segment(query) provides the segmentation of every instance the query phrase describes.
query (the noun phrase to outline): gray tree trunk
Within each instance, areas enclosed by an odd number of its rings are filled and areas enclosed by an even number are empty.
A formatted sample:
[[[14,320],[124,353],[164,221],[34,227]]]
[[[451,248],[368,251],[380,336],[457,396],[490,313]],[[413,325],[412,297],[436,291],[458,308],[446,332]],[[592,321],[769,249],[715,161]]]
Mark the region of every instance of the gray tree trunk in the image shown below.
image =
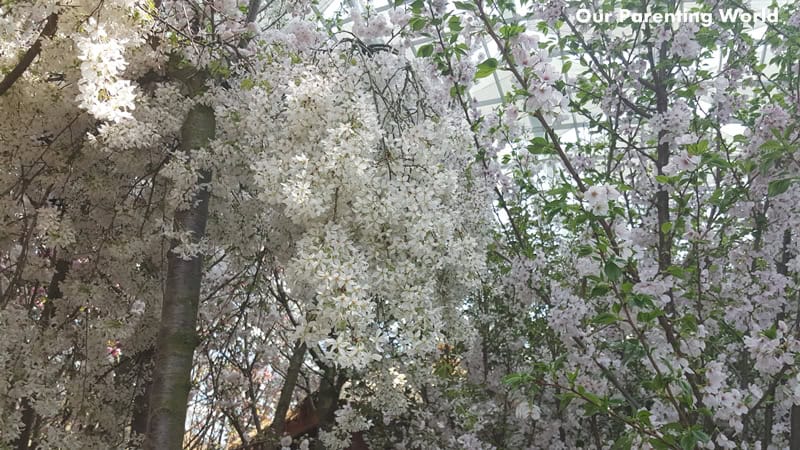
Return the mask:
[[[196,327],[204,256],[199,254],[186,261],[170,251],[168,258],[168,268],[159,333],[156,344],[156,355],[150,397],[147,431],[144,444],[144,450],[181,450],[183,441],[188,398],[191,387],[190,377],[193,359],[193,353],[198,342]],[[206,146],[215,136],[215,120],[213,108],[197,104],[190,111],[182,127],[182,150],[188,153],[192,150]],[[175,231],[191,231],[193,241],[198,241],[204,236],[208,215],[210,192],[206,189],[199,189],[195,197],[193,205],[188,209],[175,212],[174,227]],[[198,183],[208,183],[211,179],[211,172],[202,172]],[[175,248],[178,242],[172,242],[171,249]]]

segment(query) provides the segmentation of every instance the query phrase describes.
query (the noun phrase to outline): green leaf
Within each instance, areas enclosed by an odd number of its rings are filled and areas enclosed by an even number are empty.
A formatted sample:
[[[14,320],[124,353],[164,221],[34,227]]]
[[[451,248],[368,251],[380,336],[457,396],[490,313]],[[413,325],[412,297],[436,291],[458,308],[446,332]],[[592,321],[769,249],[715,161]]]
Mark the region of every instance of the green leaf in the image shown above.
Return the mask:
[[[448,20],[448,26],[451,32],[455,34],[456,34],[464,28],[461,24],[460,17],[456,15],[452,15]]]
[[[761,332],[762,335],[770,339],[776,339],[777,337],[777,330],[775,325],[773,324],[770,328],[766,329]]]
[[[570,60],[567,61],[566,60],[562,66],[561,72],[565,74],[566,73],[569,71],[572,65],[572,61],[568,61]]]
[[[530,142],[530,143],[527,147],[528,151],[532,154],[543,155],[554,154],[555,152],[552,146],[545,138],[541,137],[534,137]]]
[[[708,150],[708,140],[703,140],[695,144],[692,144],[687,147],[688,153],[691,155],[700,155],[704,153]]]
[[[697,442],[694,436],[690,432],[682,437],[680,443],[681,449],[686,450],[694,450]]]
[[[637,421],[641,424],[645,426],[651,426],[651,421],[650,419],[651,415],[650,411],[643,409],[638,411],[637,410],[636,417]]]
[[[637,313],[637,320],[644,323],[649,323],[656,319],[660,316],[664,315],[663,311],[659,310],[655,310],[653,311],[642,311]]]
[[[498,61],[494,58],[489,58],[477,66],[477,70],[475,75],[475,79],[479,79],[484,78],[493,74],[496,70],[498,66]]]
[[[240,86],[243,90],[250,90],[254,88],[255,84],[253,80],[249,78],[246,78],[241,81]]]
[[[574,384],[579,374],[579,370],[577,368],[575,371],[569,372],[567,374],[567,378],[570,384]],[[566,395],[570,395],[573,399],[574,398],[574,394],[568,393],[564,394]]]
[[[703,431],[699,429],[693,429],[691,433],[697,441],[698,442],[706,443],[710,441],[710,439],[711,439],[709,435]]]
[[[693,396],[693,392],[688,382],[682,379],[677,379],[677,383],[681,389],[681,393],[680,397],[683,402],[692,407],[694,397]]]
[[[708,165],[713,167],[717,167],[725,169],[730,167],[731,165],[727,160],[720,155],[712,152],[708,152],[703,155],[702,160],[701,158],[702,164]]]
[[[615,314],[609,312],[605,312],[597,315],[593,320],[594,323],[602,325],[610,325],[620,320],[620,317]]]
[[[649,440],[650,445],[656,450],[666,450],[670,448],[669,444],[665,442],[661,439],[655,438],[653,438]]]
[[[786,179],[776,180],[771,181],[768,186],[768,196],[772,197],[783,193],[787,191],[789,187],[794,180],[790,178]]]
[[[685,275],[684,270],[682,267],[673,265],[667,268],[667,272],[677,278],[683,279]]]
[[[471,11],[475,11],[477,9],[475,4],[472,2],[467,2],[455,1],[453,3],[456,9],[463,10]]]
[[[412,17],[409,21],[410,26],[413,31],[417,31],[421,30],[427,25],[427,21],[425,18],[419,17]]]
[[[603,283],[602,283],[595,285],[591,292],[591,297],[600,297],[606,295],[611,289],[610,285]]]
[[[506,40],[523,33],[527,30],[524,25],[516,24],[509,24],[501,27],[498,30],[501,36]]]
[[[769,140],[765,142],[759,147],[763,150],[772,151],[780,150],[783,149],[783,144],[780,142],[776,140]]]
[[[455,98],[460,96],[464,93],[465,87],[462,85],[458,84],[451,87],[450,92],[451,97]]]
[[[417,56],[420,57],[430,57],[433,53],[433,44],[432,45],[431,43],[420,46],[417,51]]]
[[[528,374],[520,373],[513,373],[506,376],[503,380],[504,383],[510,385],[514,386],[522,384],[526,382],[529,378]]]
[[[626,433],[618,438],[614,443],[610,450],[629,450],[632,448],[633,440],[633,435],[630,433]]]
[[[608,279],[613,282],[619,280],[622,274],[621,270],[614,262],[609,260],[604,267],[604,271]]]
[[[566,409],[568,405],[572,402],[572,400],[576,398],[575,394],[570,393],[566,393],[561,396],[559,407],[562,411]]]

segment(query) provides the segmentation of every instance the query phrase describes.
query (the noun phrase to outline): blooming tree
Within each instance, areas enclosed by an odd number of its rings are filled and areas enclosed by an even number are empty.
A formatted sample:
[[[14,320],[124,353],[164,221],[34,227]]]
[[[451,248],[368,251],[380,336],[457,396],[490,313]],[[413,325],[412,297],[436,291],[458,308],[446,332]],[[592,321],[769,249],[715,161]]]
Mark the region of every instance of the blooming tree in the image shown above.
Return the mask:
[[[206,448],[234,431],[245,441],[252,431],[278,434],[297,387],[319,392],[326,432],[322,446],[346,446],[341,430],[366,428],[369,424],[339,391],[347,384],[388,397],[395,374],[426,360],[451,325],[458,301],[476,282],[482,268],[489,197],[482,179],[471,174],[467,123],[448,108],[443,85],[399,54],[373,51],[356,38],[338,45],[303,19],[303,6],[220,3],[45,3],[3,6],[4,39],[3,118],[3,216],[0,321],[3,325],[0,440],[12,448],[177,448],[184,445]],[[191,400],[193,429],[184,441],[186,402]],[[273,424],[265,431],[262,418],[274,413]]]
[[[739,2],[596,2],[590,11],[608,12],[609,20],[583,22],[584,2],[402,1],[389,11],[353,13],[350,31],[309,22],[306,3],[79,1],[2,4],[0,51],[0,326],[0,448],[216,448],[232,442],[264,441],[266,447],[346,448],[352,432],[364,432],[373,448],[723,448],[800,449],[800,376],[795,365],[798,348],[798,130],[800,15],[795,5],[775,5],[778,17],[757,34],[744,20],[722,20],[726,10],[751,7]],[[315,403],[321,423],[316,439],[292,443],[283,433],[288,410],[305,396]],[[477,79],[497,76],[511,80],[502,105],[482,113],[469,94]],[[653,23],[615,12],[616,8],[664,14],[711,14],[709,23]],[[571,136],[558,132],[561,121],[580,116],[587,127]]]
[[[451,416],[442,446],[476,448],[800,448],[800,406],[796,406],[797,300],[797,145],[798,14],[793,6],[780,7],[762,35],[753,37],[750,23],[721,20],[723,10],[750,7],[737,2],[646,2],[639,4],[596,2],[592,9],[610,14],[619,7],[665,14],[685,10],[711,14],[712,23],[656,24],[612,14],[608,22],[577,20],[583,2],[417,2],[410,4],[410,27],[433,40],[417,49],[451,82],[451,92],[475,131],[475,145],[488,175],[496,178],[500,231],[490,255],[498,271],[485,290],[468,302],[478,336],[459,358],[464,370],[444,377],[440,414]],[[480,114],[472,105],[468,91],[474,78],[500,74],[512,80],[503,103],[490,114]],[[570,138],[557,134],[556,126],[566,113],[582,117],[590,133]],[[476,55],[474,42],[486,38],[498,55]]]

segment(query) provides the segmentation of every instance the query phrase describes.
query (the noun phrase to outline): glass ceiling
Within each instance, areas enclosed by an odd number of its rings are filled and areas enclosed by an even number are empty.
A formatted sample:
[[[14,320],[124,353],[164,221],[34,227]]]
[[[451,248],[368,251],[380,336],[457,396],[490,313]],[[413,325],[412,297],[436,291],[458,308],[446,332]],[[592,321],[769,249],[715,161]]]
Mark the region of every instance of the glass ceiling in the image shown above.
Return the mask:
[[[386,12],[393,8],[393,2],[385,0],[320,0],[312,9],[319,20],[327,22],[337,18],[341,29],[350,30],[352,21],[350,15],[351,11],[379,13]],[[497,70],[492,76],[481,79],[469,90],[482,113],[489,113],[499,104],[503,102],[504,95],[512,88],[512,76],[508,71]],[[564,114],[553,127],[563,140],[572,141],[588,139],[589,135],[585,119],[574,114]],[[475,58],[477,63],[488,57],[496,57],[498,52],[497,47],[482,36],[478,42],[482,49]],[[745,0],[741,3],[748,4],[753,10],[758,11],[771,5],[773,0]],[[570,70],[563,76],[565,81],[578,77],[585,68],[578,64],[572,64]],[[714,57],[703,62],[710,67],[722,68],[722,56],[720,52],[716,52]],[[528,117],[529,124],[526,128],[532,129],[535,135],[543,135],[543,128],[532,117]],[[762,38],[768,26],[761,24],[749,32],[754,39]],[[728,131],[730,135],[739,134],[742,128],[734,123],[724,126],[722,131]],[[559,54],[552,54],[552,63],[558,70],[566,59]],[[760,56],[762,64],[772,54],[765,46]],[[419,46],[427,43],[426,38],[413,42],[412,51],[416,51]],[[682,9],[689,11],[696,3],[694,2],[682,2]],[[781,0],[776,3],[783,5],[792,0]],[[527,29],[536,30],[533,25]]]

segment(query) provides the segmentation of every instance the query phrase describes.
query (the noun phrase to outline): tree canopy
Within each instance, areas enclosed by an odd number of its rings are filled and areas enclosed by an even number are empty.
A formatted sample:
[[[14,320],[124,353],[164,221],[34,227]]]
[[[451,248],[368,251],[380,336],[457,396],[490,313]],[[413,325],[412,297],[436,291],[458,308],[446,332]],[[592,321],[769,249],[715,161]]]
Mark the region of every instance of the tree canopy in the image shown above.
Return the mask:
[[[799,201],[800,11],[794,3],[642,1],[402,1],[383,6],[353,2],[331,18],[320,18],[315,3],[254,1],[0,1],[0,373],[0,449],[222,449],[259,441],[264,448],[346,449],[355,433],[374,449],[800,449],[800,290]],[[286,435],[293,409],[312,407],[319,426],[309,435]],[[498,103],[486,106],[475,89],[491,79],[503,90]]]

